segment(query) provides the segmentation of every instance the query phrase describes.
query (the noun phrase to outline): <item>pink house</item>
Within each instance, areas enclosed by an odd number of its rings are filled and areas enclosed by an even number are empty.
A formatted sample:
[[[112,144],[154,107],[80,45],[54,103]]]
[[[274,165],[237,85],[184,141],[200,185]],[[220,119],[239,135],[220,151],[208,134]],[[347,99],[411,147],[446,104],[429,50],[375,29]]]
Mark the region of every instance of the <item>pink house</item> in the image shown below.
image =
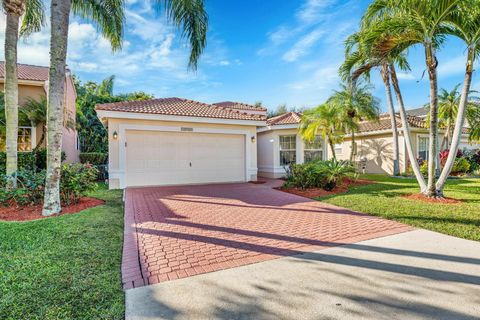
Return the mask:
[[[47,95],[49,67],[18,64],[19,103],[20,107],[30,99],[38,100]],[[66,91],[65,96],[65,123],[69,122],[73,124],[73,128],[63,128],[63,144],[62,148],[66,156],[66,162],[78,162],[79,158],[79,148],[77,132],[75,128],[76,100],[76,93],[71,73],[67,70],[65,86]],[[45,124],[22,126],[19,129],[19,151],[24,152],[30,151],[38,145],[41,141],[41,136],[45,129]],[[0,90],[4,91],[5,73],[4,62],[0,62]],[[45,141],[43,141],[41,146],[45,146]],[[0,136],[0,140],[4,138]]]

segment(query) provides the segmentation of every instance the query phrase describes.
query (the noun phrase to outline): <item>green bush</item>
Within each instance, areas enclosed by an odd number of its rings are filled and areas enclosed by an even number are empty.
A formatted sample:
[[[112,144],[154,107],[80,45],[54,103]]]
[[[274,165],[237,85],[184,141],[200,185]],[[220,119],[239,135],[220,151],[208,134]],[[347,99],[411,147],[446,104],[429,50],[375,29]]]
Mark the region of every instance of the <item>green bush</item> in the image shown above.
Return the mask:
[[[18,188],[14,190],[8,190],[5,188],[6,184],[6,175],[0,175],[0,185],[1,189],[0,194],[0,204],[5,205],[10,205],[14,203],[20,205],[38,204],[43,200],[45,179],[45,171],[37,172],[27,170],[17,172],[17,184]]]
[[[465,174],[469,172],[471,167],[470,162],[464,157],[460,157],[462,158],[456,158],[452,169],[451,174],[457,175],[461,174]]]
[[[96,186],[96,181],[98,174],[98,170],[93,166],[89,164],[64,164],[61,171],[62,174],[60,182],[60,192],[61,200],[64,205],[68,205],[78,203],[79,199],[88,191],[94,190]]]
[[[18,152],[18,171],[34,171],[39,172],[46,169],[46,148],[42,148],[29,152]],[[0,174],[5,174],[6,166],[6,152],[0,152]],[[63,162],[66,158],[65,152],[62,151],[62,160]]]
[[[422,175],[427,176],[428,174],[428,161],[423,161],[421,165],[420,166],[420,170],[422,174]]]
[[[345,161],[330,160],[328,161],[319,161],[303,164],[291,164],[287,170],[286,183],[285,187],[295,187],[303,189],[319,187],[329,191],[333,189],[346,178],[350,178],[355,179],[357,176],[356,169],[349,163]]]
[[[107,159],[107,155],[106,153],[96,152],[87,152],[83,153],[80,153],[79,158],[80,156],[80,162],[83,163],[89,163],[93,165],[101,165],[105,164]]]

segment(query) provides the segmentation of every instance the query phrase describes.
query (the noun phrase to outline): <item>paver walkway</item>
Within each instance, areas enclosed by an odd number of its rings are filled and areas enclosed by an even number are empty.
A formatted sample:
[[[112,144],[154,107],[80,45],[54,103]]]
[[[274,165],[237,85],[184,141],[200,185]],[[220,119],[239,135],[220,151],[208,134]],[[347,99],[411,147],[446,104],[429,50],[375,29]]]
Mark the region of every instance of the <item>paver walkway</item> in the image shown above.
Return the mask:
[[[125,234],[122,269],[123,284],[126,289],[244,265],[276,258],[364,240],[411,230],[411,227],[391,221],[362,214],[327,204],[272,189],[279,181],[271,180],[264,184],[252,184],[248,183],[165,187],[131,188],[126,190],[125,217]]]

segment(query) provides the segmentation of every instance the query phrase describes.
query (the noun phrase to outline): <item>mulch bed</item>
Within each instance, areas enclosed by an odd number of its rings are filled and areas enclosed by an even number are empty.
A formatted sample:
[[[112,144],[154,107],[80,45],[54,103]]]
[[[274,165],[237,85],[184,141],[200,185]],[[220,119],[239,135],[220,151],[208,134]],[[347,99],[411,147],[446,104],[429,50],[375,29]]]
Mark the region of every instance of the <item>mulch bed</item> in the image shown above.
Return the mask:
[[[256,181],[249,181],[249,183],[254,184],[263,184],[267,182],[262,180],[258,180]]]
[[[434,198],[426,197],[425,195],[421,194],[408,194],[410,195],[405,195],[401,197],[412,200],[416,200],[428,203],[441,204],[457,204],[462,203],[462,201],[457,199],[449,198],[446,197],[442,198]]]
[[[41,219],[46,217],[42,216],[42,204],[35,205],[25,206],[22,207],[18,206],[0,207],[0,220],[7,221],[27,221]],[[62,207],[62,211],[60,215],[67,214],[77,213],[83,210],[101,205],[105,203],[105,201],[96,198],[88,197],[82,197],[79,202],[79,203],[68,206]]]
[[[283,187],[275,188],[281,191],[297,195],[308,198],[313,198],[326,196],[343,193],[347,192],[350,187],[373,184],[377,182],[374,181],[366,180],[357,179],[359,180],[346,180],[340,185],[336,187],[331,191],[327,191],[321,188],[311,188],[303,190],[299,188],[285,188]]]

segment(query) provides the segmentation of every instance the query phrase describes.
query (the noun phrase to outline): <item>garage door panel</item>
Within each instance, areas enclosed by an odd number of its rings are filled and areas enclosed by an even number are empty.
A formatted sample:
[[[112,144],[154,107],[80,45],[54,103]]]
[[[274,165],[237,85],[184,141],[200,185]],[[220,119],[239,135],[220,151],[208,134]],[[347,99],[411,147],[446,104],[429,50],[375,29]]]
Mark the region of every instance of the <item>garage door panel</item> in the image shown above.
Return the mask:
[[[219,182],[233,182],[245,180],[245,135],[239,135],[169,132],[145,131],[127,131],[127,155],[126,174],[128,186],[162,185]]]

